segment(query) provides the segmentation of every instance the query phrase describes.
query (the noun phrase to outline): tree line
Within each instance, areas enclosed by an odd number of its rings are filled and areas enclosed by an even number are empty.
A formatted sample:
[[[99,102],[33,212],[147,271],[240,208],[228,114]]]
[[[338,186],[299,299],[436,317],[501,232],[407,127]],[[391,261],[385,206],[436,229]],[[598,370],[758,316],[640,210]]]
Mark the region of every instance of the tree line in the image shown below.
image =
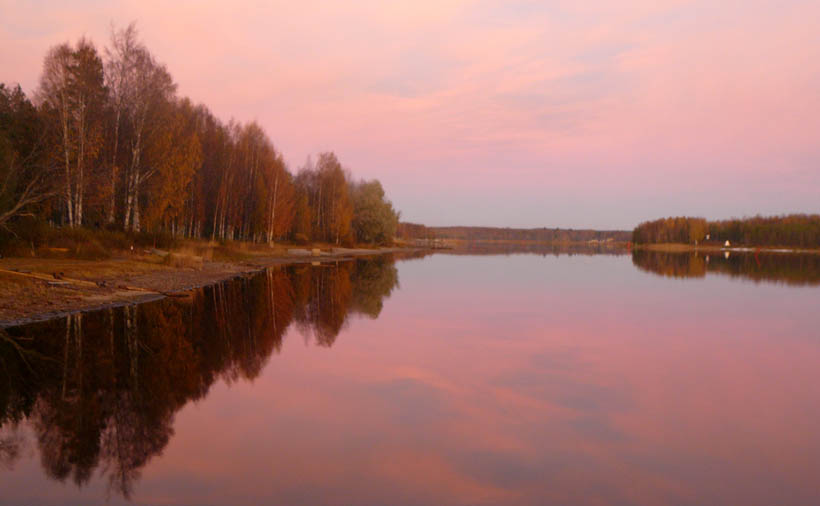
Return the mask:
[[[432,238],[451,239],[471,241],[522,241],[560,243],[597,241],[629,241],[630,235],[628,231],[609,230],[604,231],[585,229],[536,228],[528,229],[491,227],[459,226],[449,226],[429,227],[418,224],[401,222],[399,226],[398,236],[407,239],[427,239]]]
[[[86,38],[52,47],[45,56],[38,88],[31,99],[17,86],[0,84],[0,227],[10,232],[34,220],[50,222],[56,226],[114,228],[131,232],[149,231],[170,233],[175,236],[265,242],[283,239],[341,244],[364,243],[390,243],[395,233],[399,217],[378,181],[354,181],[333,152],[324,152],[306,162],[294,175],[259,123],[221,122],[207,107],[177,94],[177,86],[168,70],[142,43],[133,24],[112,32],[110,44],[101,52]]]
[[[781,216],[756,217],[715,221],[708,221],[704,218],[684,217],[671,217],[642,223],[633,230],[632,239],[635,244],[662,243],[701,243],[710,241],[723,244],[727,240],[736,245],[759,246],[782,246],[802,248],[820,248],[820,215],[793,214]]]

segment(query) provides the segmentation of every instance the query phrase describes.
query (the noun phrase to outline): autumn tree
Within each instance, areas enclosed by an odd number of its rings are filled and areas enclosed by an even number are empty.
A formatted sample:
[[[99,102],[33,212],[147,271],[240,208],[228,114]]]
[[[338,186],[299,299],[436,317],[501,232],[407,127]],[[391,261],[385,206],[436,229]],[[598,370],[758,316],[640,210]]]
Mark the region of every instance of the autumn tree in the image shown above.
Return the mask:
[[[117,172],[117,158],[120,142],[124,142],[127,149],[123,187],[124,198],[123,225],[126,230],[140,231],[140,193],[145,184],[160,168],[156,165],[151,165],[144,155],[149,142],[163,142],[163,114],[174,97],[176,86],[165,66],[157,62],[153,56],[137,39],[135,28],[131,25],[125,29],[112,33],[112,48],[108,53],[107,67],[109,71],[108,80],[115,88],[114,103],[116,124],[114,129],[117,135],[111,163],[112,181]]]
[[[266,218],[267,242],[272,243],[275,238],[283,237],[290,231],[294,217],[293,209],[294,205],[294,190],[291,176],[280,154],[276,152],[265,168],[264,176],[264,187],[267,193],[266,206],[267,214]]]
[[[320,153],[315,166],[310,165],[303,167],[297,181],[301,187],[300,191],[306,195],[311,212],[312,224],[311,222],[312,238],[315,240],[339,244],[343,241],[349,242],[352,240],[351,225],[353,214],[353,207],[349,193],[348,177],[335,154],[331,152]]]
[[[65,221],[71,227],[81,225],[83,221],[83,204],[88,177],[102,145],[103,136],[102,112],[106,95],[104,85],[102,61],[92,43],[82,37],[73,48],[66,43],[55,46],[48,53],[44,62],[38,95],[44,109],[48,124],[55,133],[55,154],[62,162],[64,173],[64,187],[63,191],[66,213]]]
[[[180,101],[168,102],[164,110],[158,113],[160,126],[152,129],[152,137],[145,150],[145,165],[152,168],[155,172],[145,189],[150,195],[145,204],[145,222],[149,227],[160,228],[175,234],[185,220],[186,208],[194,175],[201,165],[201,149],[195,123],[196,119],[194,108],[186,98]]]
[[[348,172],[333,152],[321,153],[294,176],[264,129],[256,122],[219,121],[205,106],[178,96],[170,72],[145,48],[133,23],[122,29],[113,29],[104,62],[89,39],[80,39],[75,45],[61,44],[52,48],[45,57],[35,109],[21,92],[3,88],[4,121],[0,126],[0,225],[41,205],[43,218],[47,209],[66,226],[113,226],[118,222],[126,232],[167,231],[174,235],[272,243],[285,238],[300,242],[317,241],[346,245],[356,241],[387,243],[393,238],[398,217],[377,181],[352,184]]]
[[[292,236],[297,243],[305,243],[309,241],[313,234],[313,213],[310,204],[310,188],[307,181],[309,177],[309,173],[302,171],[294,178],[294,194]]]
[[[139,45],[135,23],[131,23],[125,29],[117,31],[112,27],[110,46],[105,49],[105,58],[104,71],[105,81],[108,92],[108,111],[110,115],[108,121],[109,130],[108,141],[108,158],[109,172],[106,188],[108,196],[108,204],[106,216],[106,223],[114,224],[116,217],[116,209],[117,185],[119,178],[122,159],[120,138],[123,114],[126,106],[127,97],[132,83],[134,59],[139,50]]]
[[[45,153],[42,121],[35,108],[22,91],[19,85],[11,89],[0,83],[0,227],[6,228],[8,222],[19,216],[31,213],[33,207],[54,196],[54,186],[50,179]]]
[[[642,223],[633,230],[633,241],[637,243],[646,243],[691,242],[703,240],[708,235],[711,240],[722,242],[727,240],[731,243],[755,246],[785,246],[807,248],[820,248],[820,215],[808,215],[796,214],[792,215],[766,217],[758,216],[748,218],[714,221],[707,221],[702,218],[679,217],[662,219]]]
[[[380,182],[377,180],[367,181],[362,181],[351,185],[351,193],[353,204],[353,214],[352,225],[357,241],[367,243],[390,244],[394,238],[398,224],[399,215],[394,209],[391,202],[385,198],[385,193]]]

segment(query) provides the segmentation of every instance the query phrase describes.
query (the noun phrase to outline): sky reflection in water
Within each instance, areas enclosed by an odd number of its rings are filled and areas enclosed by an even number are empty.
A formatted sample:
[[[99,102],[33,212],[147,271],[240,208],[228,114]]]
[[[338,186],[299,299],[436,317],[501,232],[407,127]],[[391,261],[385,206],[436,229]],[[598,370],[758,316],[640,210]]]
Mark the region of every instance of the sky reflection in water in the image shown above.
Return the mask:
[[[312,503],[361,504],[810,504],[820,500],[815,474],[820,465],[820,371],[816,282],[792,283],[773,275],[758,283],[738,282],[723,263],[701,276],[698,261],[624,256],[432,256],[416,260],[279,270],[266,276],[200,292],[191,300],[138,308],[140,352],[129,352],[126,309],[117,310],[115,354],[69,355],[69,363],[87,363],[81,381],[74,370],[70,383],[86,400],[62,400],[62,363],[43,366],[38,380],[10,382],[16,399],[28,399],[18,389],[27,384],[39,396],[15,431],[7,422],[2,433],[23,437],[20,455],[0,472],[0,504],[84,502],[124,501],[121,488],[108,483],[118,461],[104,440],[88,480],[76,487],[77,455],[93,454],[94,434],[112,433],[112,405],[140,419],[135,426],[159,428],[160,440],[134,469],[131,499],[137,503],[164,504]],[[107,421],[98,433],[64,413],[71,401]],[[86,314],[81,325],[85,346],[102,346],[104,325]],[[54,419],[78,430],[72,444],[54,445]],[[66,321],[50,329],[58,343],[41,351],[63,356]],[[129,356],[140,357],[141,386],[135,388]],[[46,476],[61,466],[72,468],[61,481]],[[228,333],[220,329],[219,311],[232,322]],[[1,352],[7,365],[13,357],[7,346]]]

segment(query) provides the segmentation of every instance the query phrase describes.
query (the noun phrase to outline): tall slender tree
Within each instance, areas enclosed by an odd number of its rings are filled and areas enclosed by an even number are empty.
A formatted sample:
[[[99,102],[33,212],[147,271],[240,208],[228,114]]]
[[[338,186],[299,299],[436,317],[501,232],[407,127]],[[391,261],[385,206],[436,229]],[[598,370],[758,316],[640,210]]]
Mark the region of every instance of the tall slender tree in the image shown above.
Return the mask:
[[[102,112],[106,95],[104,84],[102,61],[92,43],[82,37],[73,49],[67,42],[53,47],[45,58],[38,96],[50,125],[59,140],[55,144],[58,148],[55,153],[61,160],[64,170],[64,196],[66,213],[65,220],[70,227],[81,225],[83,220],[83,204],[86,188],[87,179],[102,145]]]

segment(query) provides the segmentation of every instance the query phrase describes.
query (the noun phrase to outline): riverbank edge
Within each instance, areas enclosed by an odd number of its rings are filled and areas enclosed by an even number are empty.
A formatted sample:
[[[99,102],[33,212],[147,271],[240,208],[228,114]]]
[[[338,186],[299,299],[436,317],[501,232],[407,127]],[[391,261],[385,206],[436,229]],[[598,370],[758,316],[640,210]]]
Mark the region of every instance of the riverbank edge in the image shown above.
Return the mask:
[[[809,249],[769,246],[756,247],[734,246],[727,247],[718,245],[695,245],[679,243],[654,243],[650,244],[632,244],[632,250],[641,250],[674,253],[699,252],[704,253],[722,253],[726,252],[747,253],[753,253],[758,252],[762,253],[803,254],[820,254],[820,249]]]
[[[323,251],[318,255],[299,253],[283,256],[279,255],[263,256],[236,262],[222,262],[214,263],[224,267],[203,271],[182,267],[148,273],[146,277],[162,277],[165,286],[151,286],[150,281],[141,284],[140,288],[130,287],[122,290],[125,279],[106,279],[109,288],[120,287],[106,293],[95,293],[99,290],[83,289],[96,281],[92,279],[77,280],[81,284],[70,288],[85,296],[55,311],[47,309],[48,299],[33,303],[34,313],[0,319],[0,329],[8,328],[60,318],[72,314],[145,303],[163,299],[168,297],[181,296],[186,292],[241,277],[260,273],[271,267],[282,266],[350,261],[359,258],[401,253],[411,254],[427,251],[427,248],[409,247],[385,247],[376,249],[360,249],[334,248],[331,252]],[[186,280],[166,285],[171,277],[164,275],[184,272],[189,274]],[[5,305],[8,301],[0,297],[0,305]],[[46,283],[43,279],[35,279],[34,282]]]

